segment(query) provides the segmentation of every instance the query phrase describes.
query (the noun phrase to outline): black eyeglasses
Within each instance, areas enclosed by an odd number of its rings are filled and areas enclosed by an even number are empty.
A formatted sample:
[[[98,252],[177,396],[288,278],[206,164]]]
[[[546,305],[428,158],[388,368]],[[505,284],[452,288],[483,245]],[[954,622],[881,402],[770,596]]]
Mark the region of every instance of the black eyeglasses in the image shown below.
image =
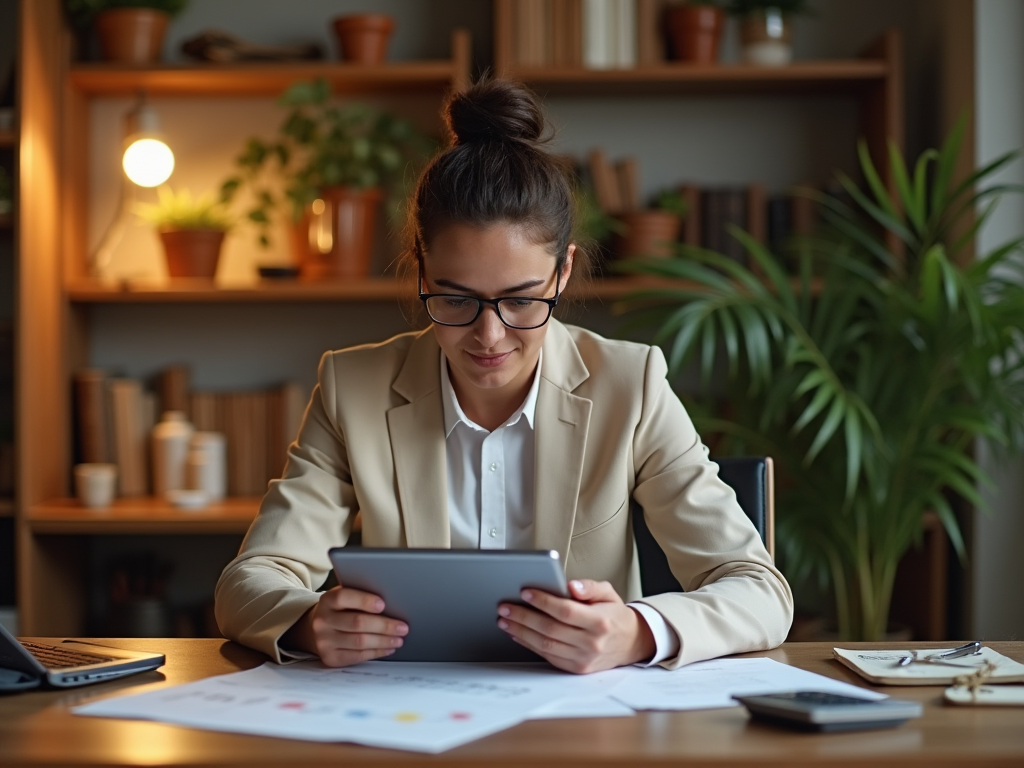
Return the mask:
[[[432,321],[440,325],[451,326],[467,326],[473,324],[482,312],[485,305],[492,305],[501,322],[510,329],[525,330],[539,328],[547,323],[560,297],[560,275],[556,266],[556,294],[552,299],[514,296],[495,299],[486,299],[460,294],[431,294],[420,292],[419,297],[424,304],[428,315]],[[422,267],[419,276],[419,282],[422,287]]]

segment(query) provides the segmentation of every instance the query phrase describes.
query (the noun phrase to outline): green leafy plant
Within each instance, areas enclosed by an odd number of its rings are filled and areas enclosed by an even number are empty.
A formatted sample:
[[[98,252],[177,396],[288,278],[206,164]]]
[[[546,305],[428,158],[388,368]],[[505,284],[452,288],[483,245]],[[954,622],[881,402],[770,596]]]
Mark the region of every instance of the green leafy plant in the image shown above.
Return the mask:
[[[224,205],[213,195],[208,193],[194,198],[186,188],[176,193],[169,187],[165,185],[158,188],[158,204],[137,204],[135,213],[160,230],[209,230],[228,231],[233,223],[233,219]]]
[[[324,79],[292,85],[278,101],[290,109],[275,141],[251,137],[236,161],[239,172],[222,183],[221,199],[230,203],[240,189],[249,187],[255,201],[246,215],[259,229],[259,240],[262,245],[269,245],[268,233],[273,212],[286,205],[296,221],[326,186],[350,186],[358,188],[389,187],[394,193],[408,166],[421,164],[436,145],[416,130],[410,121],[357,103],[341,105],[332,102],[329,84]]]
[[[809,0],[729,0],[726,8],[727,12],[733,15],[742,16],[748,15],[757,11],[763,11],[771,8],[778,9],[783,15],[790,16],[810,13]]]
[[[978,486],[990,482],[970,452],[975,440],[982,437],[1017,451],[1024,447],[1024,272],[1021,237],[971,261],[967,249],[1003,192],[1021,190],[991,183],[992,175],[1016,157],[1008,153],[956,183],[952,173],[966,122],[962,119],[940,150],[926,150],[910,170],[896,147],[888,148],[897,194],[889,194],[863,143],[859,149],[865,189],[840,176],[851,203],[823,194],[818,201],[829,229],[798,242],[799,276],[786,275],[782,261],[740,230],[733,230],[764,277],[712,251],[683,249],[678,258],[622,265],[623,269],[691,282],[638,296],[660,326],[656,339],[666,344],[674,372],[696,351],[707,382],[720,343],[729,362],[725,388],[734,411],[728,419],[707,414],[696,418],[702,430],[723,434],[734,450],[770,453],[780,465],[779,540],[788,574],[797,579],[816,576],[833,589],[840,634],[847,639],[878,640],[886,630],[894,577],[901,558],[922,535],[922,517],[928,509],[936,512],[957,551],[964,557],[964,545],[951,501],[957,497],[982,507]]]
[[[687,215],[688,209],[688,204],[685,197],[677,190],[673,189],[667,189],[658,193],[655,197],[655,208],[672,214],[682,219]]]
[[[188,0],[64,0],[64,6],[69,18],[74,26],[80,28],[86,28],[91,25],[96,15],[103,11],[118,8],[148,8],[164,12],[173,17],[181,13],[188,4]]]

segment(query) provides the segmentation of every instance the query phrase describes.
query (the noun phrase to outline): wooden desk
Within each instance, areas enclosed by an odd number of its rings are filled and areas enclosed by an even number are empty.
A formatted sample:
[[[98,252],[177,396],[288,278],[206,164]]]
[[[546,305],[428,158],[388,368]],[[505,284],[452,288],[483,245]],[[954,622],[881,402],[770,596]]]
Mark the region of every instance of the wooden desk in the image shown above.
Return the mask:
[[[533,721],[433,757],[343,744],[326,744],[201,731],[153,723],[81,717],[69,714],[68,707],[113,692],[141,691],[253,667],[263,662],[264,656],[224,640],[116,640],[123,647],[163,651],[169,660],[163,670],[96,685],[62,691],[43,691],[0,697],[0,767],[17,768],[24,766],[236,766],[306,768],[329,766],[388,768],[410,765],[456,766],[466,768],[480,764],[537,768],[642,768],[646,766],[828,766],[884,768],[888,766],[1024,766],[1024,710],[1017,708],[983,708],[943,706],[942,687],[905,687],[884,689],[889,693],[924,703],[926,716],[895,729],[841,734],[794,733],[750,722],[742,708],[684,712],[645,712],[631,718]],[[855,684],[863,681],[832,660],[829,644],[799,643],[751,656],[765,656]],[[991,643],[992,648],[1024,662],[1024,642]],[[913,644],[921,649],[937,644]]]

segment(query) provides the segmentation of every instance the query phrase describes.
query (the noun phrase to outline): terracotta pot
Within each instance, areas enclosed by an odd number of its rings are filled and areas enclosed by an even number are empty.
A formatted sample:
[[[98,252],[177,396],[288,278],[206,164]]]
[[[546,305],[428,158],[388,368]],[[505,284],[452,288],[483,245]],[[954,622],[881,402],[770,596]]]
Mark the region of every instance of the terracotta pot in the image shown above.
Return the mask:
[[[363,64],[380,64],[386,60],[388,44],[394,28],[394,20],[389,16],[381,14],[361,14],[334,18],[333,27],[339,43],[341,58],[345,61]]]
[[[211,279],[215,276],[221,248],[225,234],[222,230],[197,229],[195,230],[166,230],[159,233],[164,247],[169,277],[174,278],[200,278]]]
[[[369,274],[372,261],[377,213],[384,195],[379,188],[359,189],[351,187],[326,187],[295,228],[292,239],[295,261],[300,265],[302,279],[366,278]]]
[[[165,33],[170,17],[167,13],[147,8],[116,8],[101,12],[96,16],[95,25],[103,58],[108,61],[132,64],[152,63],[160,60]]]
[[[652,210],[621,214],[618,218],[626,230],[617,237],[616,251],[619,258],[627,259],[656,257],[665,258],[672,255],[674,244],[678,241],[681,229],[681,221],[679,217],[665,211]]]
[[[790,19],[777,8],[767,8],[750,13],[742,19],[740,32],[744,61],[761,66],[784,66],[792,60],[791,33]]]
[[[724,12],[715,6],[685,4],[669,8],[667,12],[667,25],[676,60],[699,64],[715,64],[718,59],[719,44],[724,26]]]

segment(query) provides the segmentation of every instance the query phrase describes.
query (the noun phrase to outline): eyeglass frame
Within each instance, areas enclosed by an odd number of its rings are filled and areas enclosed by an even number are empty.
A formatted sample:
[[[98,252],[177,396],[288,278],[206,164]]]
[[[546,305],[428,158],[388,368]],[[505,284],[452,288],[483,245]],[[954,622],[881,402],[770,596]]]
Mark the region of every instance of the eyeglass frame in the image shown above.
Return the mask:
[[[423,302],[425,311],[432,322],[447,327],[464,327],[472,325],[478,320],[484,309],[484,305],[491,305],[500,322],[506,327],[513,330],[533,330],[543,327],[548,323],[561,295],[561,288],[560,284],[561,272],[556,263],[556,295],[552,298],[548,298],[529,296],[506,296],[494,299],[487,299],[466,294],[430,293],[419,292],[418,297]],[[525,327],[510,325],[503,317],[500,311],[500,301],[526,299],[546,304],[548,308],[548,314],[544,321],[537,325]],[[446,323],[437,320],[431,315],[426,301],[433,298],[447,298],[470,299],[477,301],[478,309],[472,319],[464,323]],[[422,263],[418,267],[418,281],[421,289],[423,284],[422,269]]]

